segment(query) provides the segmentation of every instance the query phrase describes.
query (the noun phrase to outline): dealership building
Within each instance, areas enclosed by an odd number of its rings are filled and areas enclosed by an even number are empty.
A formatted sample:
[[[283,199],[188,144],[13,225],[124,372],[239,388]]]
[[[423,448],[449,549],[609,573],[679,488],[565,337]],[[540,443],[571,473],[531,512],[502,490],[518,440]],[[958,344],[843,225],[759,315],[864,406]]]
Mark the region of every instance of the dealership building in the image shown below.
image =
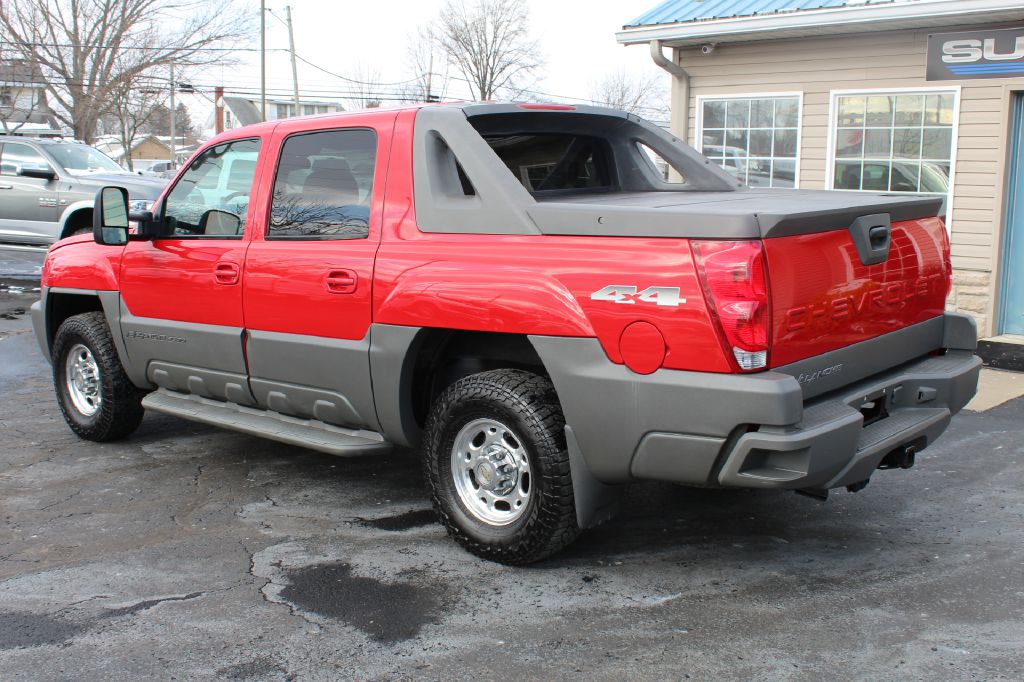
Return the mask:
[[[951,232],[954,285],[948,306],[976,317],[981,337],[997,337],[1004,342],[1024,341],[1024,4],[1019,0],[668,0],[630,23],[617,36],[619,43],[649,47],[653,60],[672,75],[672,130],[752,186],[858,191],[921,192],[947,196],[947,226]]]

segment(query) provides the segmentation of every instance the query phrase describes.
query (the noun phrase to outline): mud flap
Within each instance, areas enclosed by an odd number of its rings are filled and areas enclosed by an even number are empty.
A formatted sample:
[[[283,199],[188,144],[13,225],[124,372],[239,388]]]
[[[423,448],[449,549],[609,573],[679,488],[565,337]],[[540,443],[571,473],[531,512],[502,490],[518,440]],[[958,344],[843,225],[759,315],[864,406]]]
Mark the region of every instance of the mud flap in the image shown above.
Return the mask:
[[[580,449],[571,427],[566,425],[565,432],[570,464],[578,526],[582,529],[593,527],[610,519],[617,512],[623,486],[606,484],[593,477]]]

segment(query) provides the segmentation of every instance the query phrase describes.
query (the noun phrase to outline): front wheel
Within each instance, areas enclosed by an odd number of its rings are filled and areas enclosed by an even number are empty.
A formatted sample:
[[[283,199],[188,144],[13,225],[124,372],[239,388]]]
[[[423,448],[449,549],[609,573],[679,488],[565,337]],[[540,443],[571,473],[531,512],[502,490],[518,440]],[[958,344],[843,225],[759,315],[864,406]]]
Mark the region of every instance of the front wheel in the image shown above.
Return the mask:
[[[89,312],[70,317],[61,324],[55,337],[52,351],[54,384],[60,406],[66,421],[72,430],[83,439],[102,442],[121,438],[133,432],[141,422],[144,412],[141,402],[144,393],[133,385],[126,375],[116,351],[110,331],[102,312]]]
[[[425,475],[433,496],[434,505],[450,535],[471,552],[483,558],[509,564],[525,564],[545,558],[571,543],[579,533],[564,433],[564,420],[554,388],[548,379],[529,372],[505,369],[485,372],[462,378],[444,391],[432,408],[424,438]]]

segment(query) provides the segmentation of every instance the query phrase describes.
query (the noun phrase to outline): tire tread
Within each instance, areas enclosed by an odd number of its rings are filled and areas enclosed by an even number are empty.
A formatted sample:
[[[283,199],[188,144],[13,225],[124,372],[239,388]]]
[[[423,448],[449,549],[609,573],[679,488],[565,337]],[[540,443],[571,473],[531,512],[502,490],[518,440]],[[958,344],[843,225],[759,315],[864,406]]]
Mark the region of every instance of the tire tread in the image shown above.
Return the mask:
[[[570,544],[580,533],[576,520],[575,502],[564,432],[564,419],[554,387],[546,377],[516,369],[498,369],[467,376],[448,387],[434,403],[424,435],[424,471],[435,509],[451,536],[469,551],[483,558],[507,564],[520,565],[537,561],[553,554]],[[450,454],[440,451],[448,421],[447,417],[460,403],[479,402],[501,405],[517,414],[530,428],[530,437],[536,441],[538,452],[530,453],[542,472],[543,484],[537,487],[543,498],[533,508],[530,518],[511,543],[483,543],[465,532],[446,505],[440,462]]]

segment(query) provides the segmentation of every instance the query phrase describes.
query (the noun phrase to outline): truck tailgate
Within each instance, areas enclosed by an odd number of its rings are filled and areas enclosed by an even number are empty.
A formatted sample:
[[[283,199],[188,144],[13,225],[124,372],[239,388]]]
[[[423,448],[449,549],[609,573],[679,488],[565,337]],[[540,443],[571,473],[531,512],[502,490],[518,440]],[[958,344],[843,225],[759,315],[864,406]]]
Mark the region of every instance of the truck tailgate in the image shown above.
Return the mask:
[[[768,266],[772,317],[770,367],[778,367],[893,332],[942,315],[948,288],[948,242],[944,224],[940,218],[930,217],[891,223],[888,256],[879,262],[866,265],[855,239],[855,228],[764,239],[764,247]],[[939,346],[941,338],[936,338],[935,347]]]

